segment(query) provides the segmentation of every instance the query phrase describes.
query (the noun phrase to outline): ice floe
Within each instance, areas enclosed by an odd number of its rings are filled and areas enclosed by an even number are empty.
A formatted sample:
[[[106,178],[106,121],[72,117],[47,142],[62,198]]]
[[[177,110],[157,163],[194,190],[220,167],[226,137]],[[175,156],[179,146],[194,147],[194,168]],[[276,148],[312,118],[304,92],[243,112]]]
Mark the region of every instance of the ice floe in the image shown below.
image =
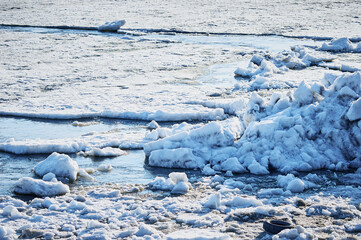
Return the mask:
[[[348,52],[361,53],[361,43],[355,44],[354,44],[347,38],[336,38],[338,39],[334,39],[329,43],[323,43],[321,47],[320,47],[316,49],[322,51],[339,52]]]
[[[120,21],[107,22],[104,24],[98,27],[98,31],[105,32],[117,32],[121,26],[122,26],[127,22],[124,20],[118,20]]]
[[[62,195],[68,193],[70,191],[68,186],[59,181],[57,182],[49,182],[38,179],[34,179],[29,177],[23,177],[16,182],[14,186],[14,192],[18,194],[30,195],[41,196],[51,196]]]

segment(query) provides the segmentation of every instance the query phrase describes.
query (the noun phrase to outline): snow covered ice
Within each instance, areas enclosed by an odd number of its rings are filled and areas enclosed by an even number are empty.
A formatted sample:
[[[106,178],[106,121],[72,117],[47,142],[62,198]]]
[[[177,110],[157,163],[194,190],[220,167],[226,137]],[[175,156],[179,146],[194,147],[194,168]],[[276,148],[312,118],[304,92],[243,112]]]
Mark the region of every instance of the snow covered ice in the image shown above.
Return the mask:
[[[361,70],[360,1],[264,1],[235,3],[230,0],[212,2],[166,1],[97,1],[91,4],[70,0],[65,2],[39,3],[32,0],[25,2],[0,2],[1,63],[0,74],[0,239],[210,239],[361,239]],[[295,227],[273,235],[264,231],[263,222],[277,219],[290,222]]]

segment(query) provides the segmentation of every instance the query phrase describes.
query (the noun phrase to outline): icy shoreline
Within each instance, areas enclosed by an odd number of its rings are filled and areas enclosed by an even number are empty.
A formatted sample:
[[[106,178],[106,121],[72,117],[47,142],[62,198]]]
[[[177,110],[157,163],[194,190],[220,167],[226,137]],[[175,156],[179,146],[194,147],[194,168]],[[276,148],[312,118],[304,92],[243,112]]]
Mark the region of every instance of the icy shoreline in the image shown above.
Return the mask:
[[[281,238],[292,239],[296,236],[302,239],[329,238],[337,239],[360,237],[360,227],[361,207],[358,201],[361,192],[359,187],[347,186],[335,184],[338,177],[311,174],[308,179],[318,183],[304,193],[294,193],[284,190],[277,185],[276,177],[269,177],[264,180],[269,183],[260,188],[255,177],[242,177],[228,178],[219,176],[191,179],[191,189],[184,195],[170,195],[165,191],[148,190],[146,185],[109,185],[105,187],[73,189],[68,195],[52,198],[36,198],[27,203],[10,197],[4,197],[0,199],[0,219],[7,224],[1,227],[0,236],[4,239],[12,239],[17,236],[40,237],[47,239],[59,238],[78,239],[113,239],[117,238],[134,239],[140,238],[155,239],[177,239],[181,236],[185,239],[208,239],[206,233],[212,233],[211,239],[276,239]],[[289,221],[298,226],[296,230],[284,231],[274,236],[265,232],[262,228],[263,222],[271,219],[281,219]],[[191,230],[192,234],[185,234]]]

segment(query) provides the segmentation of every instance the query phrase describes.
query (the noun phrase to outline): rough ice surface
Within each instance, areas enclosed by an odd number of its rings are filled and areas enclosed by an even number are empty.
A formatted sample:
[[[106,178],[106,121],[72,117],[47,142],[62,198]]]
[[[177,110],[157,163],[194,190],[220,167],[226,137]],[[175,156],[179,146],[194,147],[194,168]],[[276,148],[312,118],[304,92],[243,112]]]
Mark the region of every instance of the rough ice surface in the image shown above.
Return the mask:
[[[352,74],[344,74],[340,76],[335,76],[334,82],[327,87],[319,85],[310,86],[303,82],[299,86],[294,92],[293,97],[283,100],[282,95],[276,96],[267,102],[254,92],[243,110],[240,120],[213,122],[206,125],[192,128],[176,128],[170,136],[145,144],[144,149],[149,158],[149,165],[154,166],[188,168],[198,168],[202,169],[207,165],[215,170],[242,172],[248,171],[254,174],[268,174],[270,168],[286,173],[294,171],[307,171],[323,169],[347,170],[351,161],[357,158],[360,154],[361,131],[356,121],[359,117],[359,100],[353,101],[360,97],[361,74],[357,72]],[[286,100],[286,106],[280,109],[277,104]],[[210,172],[208,166],[205,172]],[[238,124],[238,128],[232,126]]]

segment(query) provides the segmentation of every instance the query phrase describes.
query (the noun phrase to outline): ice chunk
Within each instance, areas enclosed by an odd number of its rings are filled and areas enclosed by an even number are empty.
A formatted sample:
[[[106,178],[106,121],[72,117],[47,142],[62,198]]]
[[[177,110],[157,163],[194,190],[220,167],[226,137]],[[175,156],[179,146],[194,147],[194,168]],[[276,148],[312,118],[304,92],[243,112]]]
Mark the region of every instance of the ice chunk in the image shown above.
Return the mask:
[[[361,99],[360,97],[357,101],[353,102],[346,115],[349,120],[351,121],[360,120],[361,118]]]
[[[188,182],[188,178],[186,174],[187,173],[181,172],[173,172],[169,174],[169,178],[176,184],[180,182]]]
[[[2,215],[11,219],[14,219],[27,217],[28,216],[24,214],[19,212],[18,209],[13,206],[9,205],[3,208],[3,210]]]
[[[347,38],[337,38],[339,39],[334,39],[329,43],[324,43],[318,50],[324,51],[339,52],[349,52],[358,51],[358,48],[352,44],[352,42]]]
[[[304,191],[305,187],[305,185],[303,181],[297,178],[293,180],[287,185],[287,190],[289,190],[294,193],[300,193]]]
[[[17,236],[15,231],[11,228],[7,226],[0,226],[0,239],[9,240],[14,239],[18,239],[18,236]]]
[[[139,237],[141,237],[149,235],[157,235],[162,236],[163,234],[159,231],[155,229],[148,225],[142,224],[141,224],[138,231],[133,235],[135,235]]]
[[[151,189],[158,190],[163,190],[170,191],[174,188],[175,184],[169,177],[167,180],[163,177],[156,177],[154,180],[147,184],[149,185]]]
[[[108,172],[112,171],[113,167],[109,164],[104,164],[106,163],[99,165],[97,169],[99,171],[104,172]]]
[[[225,205],[232,207],[237,207],[244,208],[253,207],[262,206],[263,204],[261,201],[256,199],[252,197],[247,198],[239,197],[238,196],[233,199],[225,202]]]
[[[258,194],[261,196],[271,196],[276,195],[278,198],[278,195],[281,195],[285,192],[280,188],[272,188],[270,189],[261,189]]]
[[[196,169],[203,168],[205,164],[204,165],[204,160],[194,155],[192,149],[186,148],[178,148],[176,149],[166,149],[156,150],[152,151],[149,157],[149,165],[154,166],[172,168],[177,168]]]
[[[248,171],[240,164],[240,163],[238,159],[239,158],[233,157],[232,158],[228,158],[228,159],[221,163],[221,170],[227,172],[227,171],[231,171],[235,173],[243,173]]]
[[[336,91],[338,91],[342,89],[343,87],[347,86],[351,89],[357,94],[359,94],[361,89],[361,73],[359,72],[355,72],[357,73],[341,75],[337,78],[336,78],[334,82],[330,88]]]
[[[98,27],[98,31],[109,32],[115,32],[122,26],[127,22],[124,20],[118,20],[120,21],[107,22],[104,24]]]
[[[216,175],[216,171],[215,170],[211,168],[210,164],[207,164],[202,170],[202,174],[205,175],[211,176]]]
[[[88,151],[84,152],[83,152],[78,153],[85,156],[102,157],[114,157],[121,156],[127,154],[126,152],[118,148],[106,147],[104,148],[94,148]]]
[[[303,80],[297,89],[294,93],[294,96],[296,100],[299,104],[304,105],[312,103],[314,98],[313,94],[309,86],[308,86]]]
[[[344,86],[344,88],[343,86],[339,92],[338,90],[338,96],[348,96],[353,98],[357,98],[358,96],[355,91],[354,91],[350,88],[348,86]]]
[[[152,120],[147,126],[148,129],[156,129],[160,127],[158,123],[154,120]]]
[[[189,183],[181,181],[182,182],[178,182],[173,188],[171,192],[173,194],[186,194],[189,190]]]
[[[269,174],[269,171],[263,166],[256,161],[255,160],[248,166],[248,170],[249,168],[250,173],[258,175],[262,175]]]
[[[18,193],[19,194],[27,194],[39,196],[51,196],[62,195],[68,193],[69,193],[69,187],[66,185],[60,182],[47,182],[42,180],[30,178],[31,177],[23,177],[16,182],[14,188],[14,192]]]
[[[56,175],[54,173],[50,172],[46,174],[45,174],[42,179],[45,181],[54,181],[55,180],[56,182]]]
[[[204,203],[204,206],[212,209],[217,209],[221,204],[221,197],[220,193],[216,193],[216,194],[211,195],[209,199]]]
[[[79,170],[78,164],[67,155],[54,152],[47,158],[43,161],[37,164],[34,169],[34,172],[38,175],[42,177],[48,173],[50,172],[55,174],[58,178],[69,179],[70,181],[74,181],[77,179],[77,175]]]

